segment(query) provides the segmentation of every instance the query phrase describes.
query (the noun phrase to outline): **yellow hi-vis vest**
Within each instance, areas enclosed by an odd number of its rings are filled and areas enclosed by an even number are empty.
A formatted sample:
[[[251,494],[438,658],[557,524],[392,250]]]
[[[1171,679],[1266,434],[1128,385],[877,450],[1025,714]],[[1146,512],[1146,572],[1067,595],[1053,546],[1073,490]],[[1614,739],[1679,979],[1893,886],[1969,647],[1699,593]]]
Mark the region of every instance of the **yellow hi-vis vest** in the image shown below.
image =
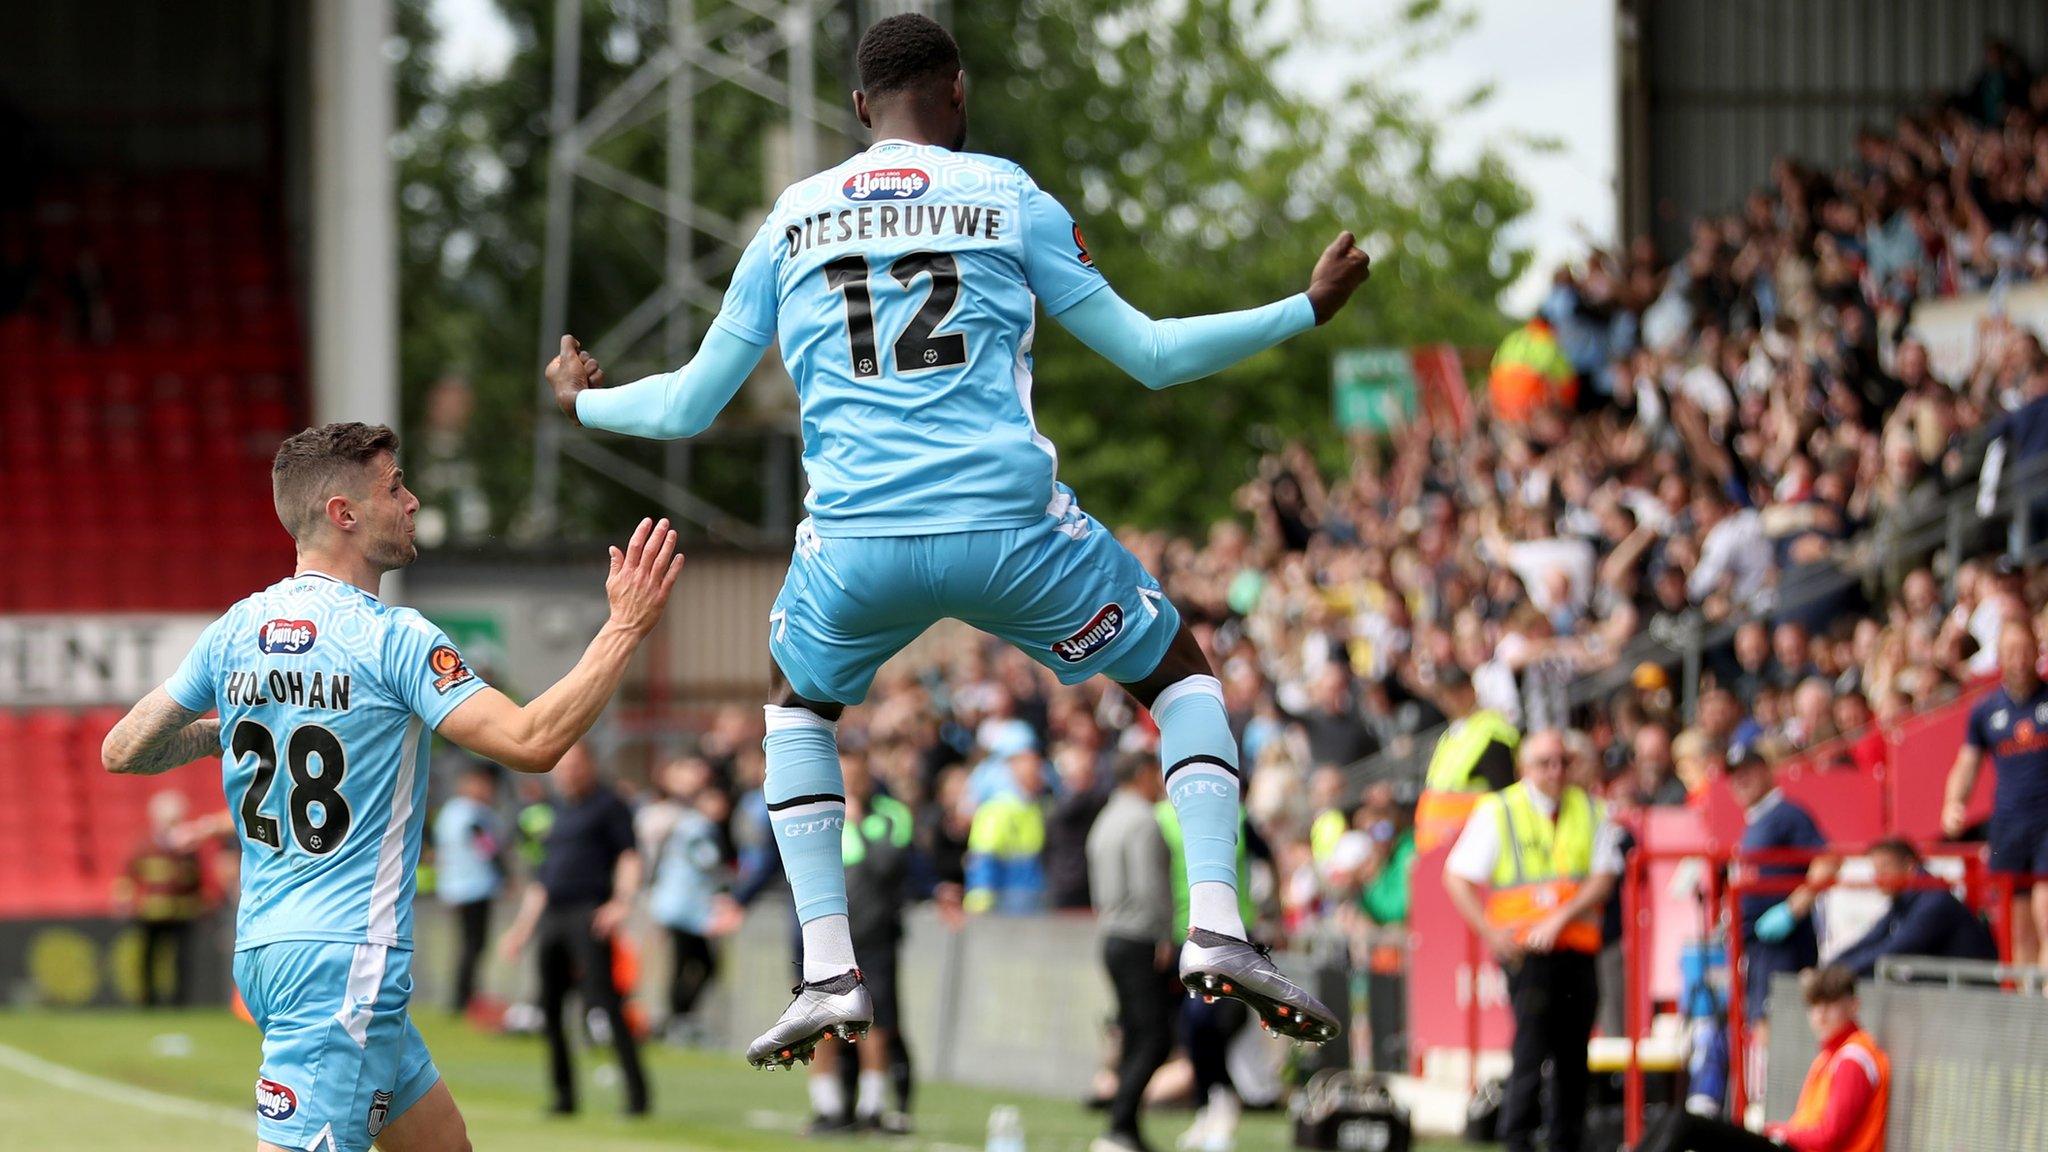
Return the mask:
[[[1493,743],[1503,743],[1512,751],[1519,743],[1519,732],[1499,713],[1490,709],[1477,711],[1451,724],[1440,738],[1432,754],[1415,818],[1415,839],[1417,852],[1426,852],[1439,845],[1453,842],[1464,826],[1480,796],[1487,791],[1485,784],[1472,775],[1486,749]]]
[[[1579,788],[1567,786],[1561,795],[1555,820],[1543,815],[1526,785],[1519,782],[1506,789],[1483,797],[1472,818],[1501,821],[1502,849],[1496,862],[1485,913],[1490,924],[1512,930],[1519,942],[1531,928],[1573,897],[1590,876],[1596,831],[1601,818],[1599,807]],[[1590,909],[1559,933],[1557,948],[1596,954],[1602,943],[1598,909]]]
[[[1549,324],[1537,317],[1509,334],[1498,348],[1489,372],[1489,392],[1496,418],[1511,425],[1526,422],[1540,409],[1553,406],[1569,407],[1576,401],[1576,378],[1572,365],[1561,349]]]

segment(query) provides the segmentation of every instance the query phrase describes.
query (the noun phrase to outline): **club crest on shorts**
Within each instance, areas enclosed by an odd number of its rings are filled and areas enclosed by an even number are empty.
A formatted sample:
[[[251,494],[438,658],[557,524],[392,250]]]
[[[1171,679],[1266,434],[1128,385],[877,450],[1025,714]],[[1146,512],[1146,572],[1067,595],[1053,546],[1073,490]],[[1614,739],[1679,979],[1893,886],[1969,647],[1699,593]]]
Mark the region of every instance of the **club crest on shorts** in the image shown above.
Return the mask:
[[[255,1086],[255,1106],[260,1115],[271,1121],[283,1121],[296,1114],[297,1100],[295,1091],[286,1085],[266,1078],[259,1078]]]
[[[1104,648],[1120,635],[1125,619],[1124,612],[1117,603],[1112,602],[1104,606],[1076,633],[1051,645],[1052,652],[1067,663],[1080,663]]]
[[[387,1091],[374,1091],[366,1122],[367,1134],[373,1139],[381,1133],[388,1119],[390,1105],[394,1095]]]

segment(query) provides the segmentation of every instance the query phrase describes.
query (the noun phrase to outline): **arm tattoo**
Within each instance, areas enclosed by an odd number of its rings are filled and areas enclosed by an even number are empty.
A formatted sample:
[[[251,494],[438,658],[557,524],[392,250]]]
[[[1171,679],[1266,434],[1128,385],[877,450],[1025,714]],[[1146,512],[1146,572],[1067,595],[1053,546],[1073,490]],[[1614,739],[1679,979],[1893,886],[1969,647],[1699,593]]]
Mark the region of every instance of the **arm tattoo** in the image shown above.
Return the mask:
[[[199,714],[181,707],[160,688],[152,692],[111,730],[102,749],[106,767],[112,772],[135,775],[155,775],[197,759],[221,754],[220,723],[217,719],[197,719]]]

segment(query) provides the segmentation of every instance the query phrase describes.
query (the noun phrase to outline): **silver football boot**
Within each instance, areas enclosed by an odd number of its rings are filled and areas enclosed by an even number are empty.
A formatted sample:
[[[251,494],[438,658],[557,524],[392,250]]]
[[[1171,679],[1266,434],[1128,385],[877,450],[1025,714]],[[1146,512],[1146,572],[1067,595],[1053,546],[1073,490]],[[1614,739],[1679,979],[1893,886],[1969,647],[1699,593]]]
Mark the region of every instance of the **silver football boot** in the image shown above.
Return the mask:
[[[1219,996],[1242,1001],[1258,1015],[1262,1025],[1288,1038],[1320,1044],[1336,1038],[1342,1029],[1336,1016],[1314,996],[1288,979],[1271,963],[1268,947],[1195,927],[1181,950],[1180,969],[1182,985],[1211,1002]]]
[[[819,1043],[830,1034],[851,1042],[867,1034],[873,1020],[873,1003],[857,967],[825,981],[801,983],[793,989],[794,1000],[770,1029],[748,1046],[747,1059],[757,1069],[786,1069],[797,1063],[809,1064]]]

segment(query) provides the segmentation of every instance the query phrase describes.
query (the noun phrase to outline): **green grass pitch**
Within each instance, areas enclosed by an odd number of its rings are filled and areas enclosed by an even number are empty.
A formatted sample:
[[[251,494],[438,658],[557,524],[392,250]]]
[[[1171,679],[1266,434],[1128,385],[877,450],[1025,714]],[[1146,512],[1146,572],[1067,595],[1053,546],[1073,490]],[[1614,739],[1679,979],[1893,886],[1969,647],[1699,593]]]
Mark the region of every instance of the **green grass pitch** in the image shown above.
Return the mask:
[[[105,1152],[194,1152],[253,1147],[252,1087],[260,1052],[256,1031],[219,1008],[159,1013],[0,1011],[0,1145],[25,1150],[90,1148]],[[574,1118],[544,1117],[544,1056],[539,1039],[483,1035],[448,1017],[422,1012],[418,1021],[482,1152],[576,1149],[592,1152],[750,1152],[793,1147],[807,1106],[801,1075],[754,1072],[735,1054],[648,1047],[655,1114],[639,1121],[621,1118],[606,1059],[594,1052],[581,1053],[584,1113]],[[1102,1116],[1071,1101],[929,1083],[920,1087],[914,1137],[871,1136],[818,1142],[844,1146],[857,1143],[904,1152],[961,1152],[982,1147],[989,1109],[1004,1103],[1019,1108],[1031,1152],[1079,1152],[1101,1128]],[[1240,1134],[1239,1152],[1275,1152],[1288,1146],[1284,1117],[1248,1114]],[[1148,1138],[1168,1150],[1189,1114],[1164,1111],[1149,1118]],[[1451,1152],[1461,1145],[1424,1145],[1423,1152]]]

